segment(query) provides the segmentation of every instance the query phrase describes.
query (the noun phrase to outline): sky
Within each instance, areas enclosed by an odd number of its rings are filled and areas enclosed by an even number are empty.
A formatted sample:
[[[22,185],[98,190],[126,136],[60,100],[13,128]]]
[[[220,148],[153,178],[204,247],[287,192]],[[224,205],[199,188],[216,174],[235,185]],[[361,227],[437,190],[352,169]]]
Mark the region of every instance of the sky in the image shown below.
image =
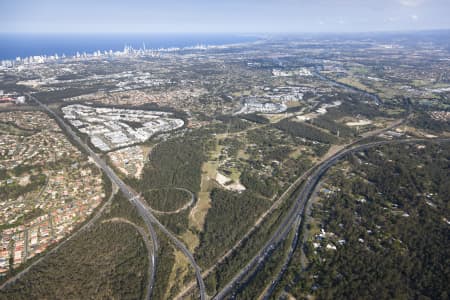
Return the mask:
[[[0,32],[57,33],[75,32],[84,33],[114,32],[159,33],[173,32],[178,33],[222,33],[325,32],[355,32],[396,31],[434,29],[450,29],[450,0],[220,0],[124,0],[120,1],[110,0],[0,0]]]

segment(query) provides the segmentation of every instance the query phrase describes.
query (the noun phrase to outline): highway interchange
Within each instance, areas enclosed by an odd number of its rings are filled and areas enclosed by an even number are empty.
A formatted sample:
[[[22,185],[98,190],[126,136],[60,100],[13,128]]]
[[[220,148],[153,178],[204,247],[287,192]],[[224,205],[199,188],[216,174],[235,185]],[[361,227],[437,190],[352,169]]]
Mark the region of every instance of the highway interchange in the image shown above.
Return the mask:
[[[215,295],[212,299],[224,299],[228,297],[234,298],[234,293],[247,283],[247,278],[251,277],[264,263],[281,243],[288,237],[290,232],[294,229],[295,233],[291,243],[290,250],[283,263],[281,269],[264,294],[264,299],[268,299],[283,275],[298,244],[298,239],[301,228],[300,224],[307,203],[321,178],[330,168],[347,155],[351,153],[365,150],[382,145],[398,143],[412,143],[432,141],[441,142],[448,142],[450,139],[405,139],[401,140],[379,141],[356,145],[354,142],[325,160],[314,168],[304,182],[294,203],[284,217],[282,221],[266,243],[258,252],[232,279],[224,288]],[[205,285],[201,273],[201,269],[197,264],[192,254],[182,242],[163,225],[159,221],[152,213],[151,209],[145,204],[143,199],[124,183],[110,167],[87,145],[81,139],[61,117],[46,105],[31,95],[27,95],[34,101],[56,119],[71,137],[93,160],[119,189],[136,209],[145,222],[151,237],[153,249],[151,265],[152,269],[147,292],[147,298],[151,298],[151,293],[155,280],[158,245],[157,236],[153,225],[157,226],[186,256],[195,271],[201,300],[206,299]],[[404,122],[407,118],[384,129],[388,130]]]
[[[52,253],[57,251],[70,240],[72,239],[80,233],[92,226],[100,217],[112,200],[116,192],[117,187],[113,186],[113,190],[109,198],[94,215],[91,219],[80,228],[71,235],[50,250],[43,256],[33,262],[28,266],[17,274],[10,278],[1,285],[0,286],[0,290],[3,289],[20,278],[24,275],[36,265],[40,263]],[[151,274],[154,274],[153,269]]]
[[[152,263],[152,278],[150,281],[148,289],[151,291],[153,288],[157,257],[156,257],[158,248],[157,235],[152,224],[156,224],[161,231],[168,236],[171,241],[185,254],[195,271],[200,294],[200,299],[205,300],[206,298],[205,286],[201,275],[201,271],[192,254],[182,242],[176,237],[164,226],[157,219],[150,211],[144,203],[141,197],[135,194],[133,190],[125,184],[109,166],[85,143],[81,139],[63,119],[55,112],[32,95],[28,94],[28,97],[37,103],[42,108],[55,118],[71,137],[93,160],[105,173],[113,183],[117,185],[120,190],[130,202],[137,210],[139,214],[143,219],[146,224],[150,234],[153,246]],[[146,293],[150,296],[152,293]]]

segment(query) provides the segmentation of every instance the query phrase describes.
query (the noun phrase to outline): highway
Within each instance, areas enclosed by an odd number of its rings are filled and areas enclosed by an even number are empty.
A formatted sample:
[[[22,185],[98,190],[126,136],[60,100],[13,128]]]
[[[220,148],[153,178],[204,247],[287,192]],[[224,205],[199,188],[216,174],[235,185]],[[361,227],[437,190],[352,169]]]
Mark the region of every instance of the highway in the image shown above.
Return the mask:
[[[301,191],[295,203],[291,208],[271,238],[252,260],[217,294],[213,299],[222,299],[236,287],[243,283],[241,282],[250,270],[254,270],[264,262],[266,258],[270,255],[278,244],[286,238],[292,227],[296,222],[300,224],[302,214],[309,197],[305,197],[305,191],[310,196],[321,176],[334,164],[341,158],[356,148],[369,145],[369,144],[357,146],[353,146],[371,136],[375,136],[392,129],[406,122],[411,117],[412,109],[408,103],[408,113],[406,117],[393,123],[389,126],[385,128],[373,131],[368,135],[361,138],[351,143],[345,147],[306,172],[308,178]],[[296,244],[291,247],[289,257],[293,254]],[[322,76],[316,72],[315,74],[324,80],[331,81],[327,78]],[[294,240],[297,244],[298,238],[298,232],[297,230]],[[377,95],[373,95],[377,104],[379,99]],[[287,262],[282,266],[282,270],[287,267]],[[274,288],[274,282],[268,289]],[[312,187],[312,191],[306,191]],[[312,185],[315,178],[316,182]],[[317,176],[318,172],[321,175]],[[298,180],[305,175],[302,175]]]
[[[249,273],[252,270],[259,267],[271,254],[275,249],[287,236],[293,227],[298,221],[302,217],[306,204],[320,179],[327,170],[348,154],[355,152],[361,151],[375,147],[388,144],[414,143],[431,141],[446,142],[450,141],[448,137],[447,139],[413,139],[397,140],[373,142],[361,145],[353,146],[342,150],[320,164],[304,184],[294,204],[290,209],[277,229],[256,256],[254,256],[240,272],[234,276],[232,280],[218,293],[217,293],[213,299],[223,299],[235,289],[241,285],[243,280]],[[292,249],[289,254],[292,255]],[[297,230],[296,236],[299,234]]]
[[[155,259],[154,261],[155,256],[153,255],[154,251],[154,245],[148,237],[147,232],[141,227],[132,222],[127,219],[118,217],[113,218],[102,221],[103,224],[108,222],[115,223],[122,223],[127,224],[133,227],[141,236],[148,251],[148,256],[149,264],[155,265]],[[148,272],[149,279],[148,286],[146,293],[145,299],[151,299],[152,291],[154,285],[156,272],[153,266]]]
[[[316,69],[312,74],[325,81],[326,81],[332,85],[342,88],[349,91],[359,93],[364,95],[370,98],[378,105],[382,104],[382,100],[375,94],[370,93],[352,86],[339,82],[324,76]]]
[[[124,195],[137,210],[139,214],[143,219],[146,224],[151,235],[154,247],[153,262],[152,267],[156,266],[157,252],[158,246],[156,233],[152,225],[152,223],[157,225],[161,231],[167,235],[172,241],[187,257],[195,271],[200,294],[200,300],[206,300],[205,286],[201,274],[201,268],[197,265],[193,256],[183,243],[176,237],[163,225],[159,221],[147,208],[142,199],[134,193],[132,189],[126,185],[108,165],[89,146],[85,144],[66,122],[55,112],[32,95],[28,94],[28,97],[35,102],[57,120],[60,124],[79,146],[83,148],[86,152],[120,190]],[[153,286],[150,287],[152,290]]]
[[[275,289],[276,285],[279,283],[289,264],[291,260],[295,250],[298,244],[298,237],[301,230],[301,225],[299,224],[296,229],[295,237],[292,242],[289,252],[285,259],[281,269],[276,278],[270,285],[263,297],[265,300],[269,298]],[[392,144],[424,142],[428,142],[433,141],[441,143],[442,142],[449,142],[450,139],[442,138],[444,139],[414,139],[402,140],[386,141],[364,145],[359,146],[354,149],[350,149],[346,154],[352,152],[356,152],[385,144]],[[314,191],[321,176],[332,166],[340,159],[346,155],[344,154],[331,164],[325,169],[324,169],[322,174],[314,185],[309,195],[311,196]],[[369,146],[366,148],[363,146]],[[362,146],[365,149],[361,149]]]
[[[180,188],[176,187],[174,188],[170,188],[172,189],[182,191],[188,194],[189,194],[190,200],[184,205],[182,207],[175,210],[169,211],[165,211],[157,210],[147,205],[148,209],[149,209],[154,213],[158,215],[167,215],[180,213],[180,212],[185,210],[192,206],[196,201],[196,197],[194,193],[191,191],[185,188]],[[161,188],[164,189],[171,189],[169,188]],[[158,189],[150,189],[153,190],[160,190]]]
[[[113,186],[113,190],[108,200],[104,202],[104,203],[91,219],[80,228],[74,232],[69,236],[58,244],[53,248],[45,253],[45,254],[35,261],[33,262],[27,267],[6,281],[0,286],[0,290],[5,288],[9,285],[15,282],[15,281],[23,276],[35,266],[41,262],[51,254],[57,251],[70,240],[76,237],[80,233],[92,226],[100,217],[108,205],[109,205],[117,191],[115,186]]]

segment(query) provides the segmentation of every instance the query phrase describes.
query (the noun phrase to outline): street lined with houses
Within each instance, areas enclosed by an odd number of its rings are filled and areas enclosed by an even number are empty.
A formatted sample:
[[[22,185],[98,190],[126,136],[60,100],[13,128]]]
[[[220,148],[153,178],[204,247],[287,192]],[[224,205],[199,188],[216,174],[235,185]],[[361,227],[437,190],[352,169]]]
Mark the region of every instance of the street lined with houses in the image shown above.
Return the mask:
[[[199,287],[200,297],[202,300],[206,299],[205,285],[202,277],[200,268],[196,263],[192,254],[182,242],[164,226],[159,221],[147,208],[143,200],[120,179],[116,174],[89,146],[85,144],[71,128],[67,125],[63,119],[47,106],[33,96],[27,95],[35,102],[57,120],[59,123],[74,140],[77,144],[85,150],[94,161],[105,173],[111,180],[115,184],[119,187],[119,189],[130,202],[133,205],[137,208],[138,212],[146,223],[147,227],[150,232],[152,237],[152,241],[156,241],[157,237],[152,224],[156,224],[163,233],[167,235],[178,248],[186,255],[195,271]],[[154,252],[155,260],[157,260],[156,254]]]

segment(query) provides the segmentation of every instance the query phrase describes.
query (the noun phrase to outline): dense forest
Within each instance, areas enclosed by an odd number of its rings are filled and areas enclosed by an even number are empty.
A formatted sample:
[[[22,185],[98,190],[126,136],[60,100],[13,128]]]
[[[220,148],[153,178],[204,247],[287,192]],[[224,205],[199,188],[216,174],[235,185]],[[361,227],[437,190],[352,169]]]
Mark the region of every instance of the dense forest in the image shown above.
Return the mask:
[[[310,140],[317,141],[324,143],[331,144],[337,142],[337,137],[317,128],[305,123],[291,121],[284,119],[283,120],[275,124],[276,128],[283,130],[294,136],[302,137]]]
[[[70,98],[92,93],[98,92],[100,90],[105,90],[112,89],[116,86],[108,86],[98,84],[100,85],[95,85],[88,87],[72,87],[56,90],[50,91],[46,91],[38,92],[33,94],[36,98],[45,103],[54,103],[60,101],[60,99]]]
[[[450,123],[448,122],[435,120],[431,118],[429,114],[426,112],[416,112],[411,122],[412,125],[419,128],[441,133],[445,131],[450,131]]]
[[[127,219],[140,226],[144,225],[136,210],[121,193],[118,193],[98,221],[90,228],[77,234],[57,251],[51,254],[22,277],[0,293],[0,299],[87,299],[95,294],[102,298],[139,299],[144,295],[148,280],[147,275],[148,264],[146,247],[139,233],[129,224],[122,223],[102,222],[117,217]],[[111,191],[109,179],[104,185],[108,198]]]
[[[134,188],[143,194],[149,205],[155,209],[163,211],[170,211],[178,209],[182,207],[189,202],[192,196],[188,191],[192,192],[195,197],[200,188],[201,174],[201,168],[206,156],[204,155],[212,146],[209,142],[207,131],[197,130],[194,132],[188,132],[184,136],[161,142],[154,147],[149,157],[149,161],[145,164],[142,179],[136,179],[126,178],[125,180]],[[180,235],[188,229],[188,217],[189,209],[176,214],[166,215],[159,215],[159,220],[173,232]]]
[[[166,292],[168,288],[169,282],[169,277],[173,267],[175,260],[174,250],[167,237],[163,234],[158,231],[158,243],[159,241],[157,258],[156,271],[155,284],[153,290],[152,299],[164,299],[166,296]]]
[[[181,208],[190,201],[191,197],[190,193],[186,191],[177,189],[158,189],[156,190],[146,190],[143,195],[146,200],[153,209],[161,211],[173,211]]]
[[[274,160],[281,162],[288,158],[294,147],[303,143],[299,138],[293,137],[289,134],[275,128],[264,127],[266,128],[259,128],[251,130],[246,133],[246,137],[249,145],[254,144],[259,146],[251,148],[250,146],[247,151],[252,159],[248,160],[252,170],[259,169],[258,164],[262,163],[269,164]],[[262,155],[262,161],[256,158]]]
[[[340,95],[332,97],[325,102],[329,102],[339,100],[343,103],[337,107],[332,107],[328,109],[326,116],[333,120],[339,119],[346,116],[363,116],[366,118],[372,119],[376,117],[385,117],[388,115],[377,107],[378,106],[373,105],[371,99],[365,98],[367,99],[361,98],[363,99],[356,98],[354,94],[340,94]]]
[[[187,209],[175,214],[168,214],[166,215],[162,214],[158,216],[159,221],[172,232],[178,235],[181,235],[189,229],[189,213],[190,211],[191,210]]]
[[[249,121],[261,124],[267,124],[271,121],[270,120],[263,116],[253,113],[251,114],[242,115],[241,118]]]
[[[344,164],[333,169],[326,180],[334,192],[327,194],[312,211],[312,215],[326,232],[325,237],[313,237],[314,244],[308,241],[304,250],[310,263],[305,272],[301,272],[301,253],[298,249],[284,281],[286,290],[295,296],[301,298],[311,294],[320,299],[448,299],[450,292],[449,244],[450,240],[447,218],[450,214],[449,198],[450,192],[450,146],[448,143],[441,146],[433,144],[388,146],[357,153],[348,157],[347,163],[351,168],[347,174],[342,174]],[[330,250],[329,245],[336,246],[337,250]]]
[[[195,253],[196,258],[198,263],[203,267],[211,265],[217,258],[221,254],[232,246],[239,238],[256,220],[261,213],[269,208],[270,202],[254,196],[251,192],[246,192],[239,194],[219,189],[214,189],[211,193],[212,206],[207,213],[204,230],[201,234],[201,242]]]
[[[129,201],[122,193],[118,192],[114,196],[113,200],[105,210],[101,216],[101,220],[105,220],[118,217],[126,219],[142,227],[145,227],[145,223],[139,214],[135,206],[132,206]]]
[[[235,132],[239,131],[244,130],[251,126],[251,123],[246,120],[240,119],[239,117],[226,115],[221,115],[216,117],[216,119],[222,122],[225,127],[226,125],[226,131],[231,132]]]
[[[339,133],[339,137],[353,137],[356,135],[356,131],[351,128],[347,126],[337,122],[333,119],[331,118],[327,115],[323,115],[313,119],[312,119],[308,122],[313,125],[324,129],[328,130],[331,134],[336,135]]]
[[[263,178],[253,173],[248,170],[241,173],[240,182],[251,191],[258,193],[263,196],[268,198],[273,197],[277,193],[279,188],[278,184],[276,180],[272,178]]]
[[[283,216],[296,197],[294,195],[285,200],[267,216],[264,222],[254,229],[250,235],[245,239],[243,239],[239,247],[225,259],[216,267],[214,272],[210,273],[204,280],[209,295],[212,295],[224,287],[248,261],[250,257],[254,257],[261,248],[266,243],[268,238],[273,234],[280,224]],[[253,293],[260,291],[265,287],[264,280],[260,280],[259,277],[268,278],[266,271],[276,266],[272,264],[278,265],[280,258],[284,253],[281,249],[279,249],[271,254],[270,262],[266,262],[263,267],[259,272],[256,279],[258,287]],[[255,299],[255,297],[245,298],[243,299]],[[269,263],[268,269],[265,267]],[[265,273],[260,276],[260,272]],[[241,298],[240,294],[237,299]],[[284,244],[289,245],[289,243]],[[251,283],[253,286],[253,281]]]
[[[188,136],[176,138],[171,140],[159,143],[152,151],[149,157],[149,161],[145,165],[143,171],[142,179],[133,179],[127,178],[126,181],[137,190],[141,192],[151,207],[157,210],[166,211],[175,210],[181,207],[190,201],[191,195],[186,191],[176,189],[183,188],[188,190],[195,194],[199,191],[201,176],[201,167],[205,157],[203,153],[206,147],[206,140],[200,135],[188,135]]]
[[[146,269],[148,265],[146,248],[142,239],[138,232],[131,225],[120,223],[105,223],[97,225],[91,230],[84,232],[68,242],[59,250],[31,269],[28,273],[13,284],[0,292],[0,299],[90,299],[94,294],[97,299],[103,298],[130,299],[139,299],[143,297],[148,279]]]
[[[133,181],[131,183],[141,191],[145,191],[149,189],[165,188],[172,187],[185,188],[193,192],[198,192],[200,187],[201,165],[205,158],[203,154],[204,141],[201,137],[195,136],[187,136],[160,143],[153,149],[149,157],[149,161],[145,166],[143,172],[142,179]]]

